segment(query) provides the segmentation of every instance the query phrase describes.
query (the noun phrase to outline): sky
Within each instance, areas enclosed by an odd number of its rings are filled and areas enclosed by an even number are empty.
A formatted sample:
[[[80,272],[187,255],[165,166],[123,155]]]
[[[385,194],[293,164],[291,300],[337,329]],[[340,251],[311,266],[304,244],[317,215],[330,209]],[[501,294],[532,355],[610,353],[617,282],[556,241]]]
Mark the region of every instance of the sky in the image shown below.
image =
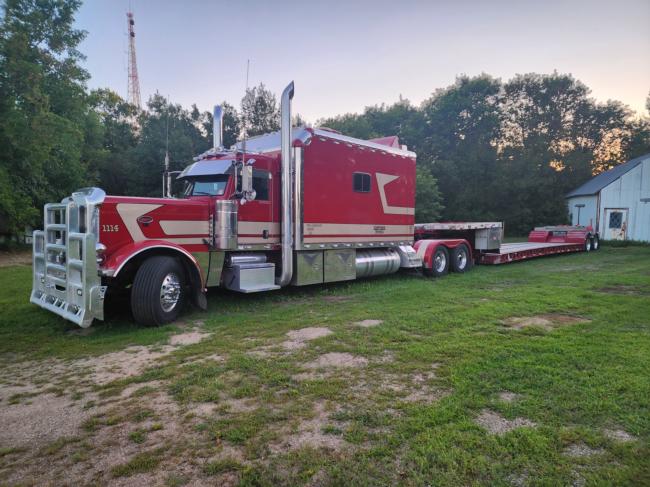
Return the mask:
[[[458,75],[488,74],[506,80],[519,73],[570,73],[592,89],[592,94],[598,101],[619,100],[646,116],[645,102],[650,90],[650,0],[538,0],[442,1],[380,0],[276,1],[236,0],[85,0],[77,15],[76,27],[89,32],[79,49],[88,57],[84,65],[91,75],[90,88],[107,87],[127,97],[127,32],[126,11],[131,7],[135,17],[137,60],[142,100],[157,92],[186,107],[194,103],[202,110],[211,110],[214,104],[226,101],[238,107],[246,88],[246,60],[250,60],[249,87],[262,82],[278,96],[290,81],[295,81],[294,111],[310,122],[335,115],[362,111],[365,106],[395,102],[401,96],[418,105],[437,89],[450,86]]]

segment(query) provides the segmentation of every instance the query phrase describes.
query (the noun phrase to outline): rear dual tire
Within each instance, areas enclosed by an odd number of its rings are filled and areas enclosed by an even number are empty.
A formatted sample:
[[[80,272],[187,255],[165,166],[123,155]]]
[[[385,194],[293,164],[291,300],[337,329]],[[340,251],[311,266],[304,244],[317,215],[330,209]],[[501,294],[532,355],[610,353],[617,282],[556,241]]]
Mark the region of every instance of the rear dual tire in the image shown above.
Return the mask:
[[[452,249],[451,255],[451,268],[453,272],[459,273],[463,273],[467,271],[471,268],[472,263],[469,249],[465,244],[461,244]]]
[[[600,243],[599,242],[599,236],[597,235],[593,235],[591,238],[591,246],[593,251],[595,251],[599,250]]]
[[[185,276],[183,268],[176,258],[165,256],[155,256],[144,261],[137,272],[131,290],[131,305],[133,316],[137,322],[146,326],[159,326],[175,320],[181,312],[185,302]]]
[[[451,270],[452,272],[461,273],[467,272],[471,267],[472,263],[469,248],[464,244],[460,244],[449,251],[445,246],[441,245],[437,246],[433,253],[432,257],[431,268],[425,271],[426,275],[433,277],[441,277],[447,274]]]

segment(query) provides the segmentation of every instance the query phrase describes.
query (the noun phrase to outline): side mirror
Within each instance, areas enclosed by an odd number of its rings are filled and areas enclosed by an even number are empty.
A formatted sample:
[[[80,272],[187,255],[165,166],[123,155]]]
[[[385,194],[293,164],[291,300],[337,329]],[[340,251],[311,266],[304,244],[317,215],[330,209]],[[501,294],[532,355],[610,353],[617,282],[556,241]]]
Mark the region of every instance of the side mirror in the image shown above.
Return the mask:
[[[252,163],[255,161],[251,159],[247,163],[243,165],[242,170],[242,181],[241,190],[243,198],[248,201],[253,201],[256,196],[256,192],[253,188],[253,170]]]

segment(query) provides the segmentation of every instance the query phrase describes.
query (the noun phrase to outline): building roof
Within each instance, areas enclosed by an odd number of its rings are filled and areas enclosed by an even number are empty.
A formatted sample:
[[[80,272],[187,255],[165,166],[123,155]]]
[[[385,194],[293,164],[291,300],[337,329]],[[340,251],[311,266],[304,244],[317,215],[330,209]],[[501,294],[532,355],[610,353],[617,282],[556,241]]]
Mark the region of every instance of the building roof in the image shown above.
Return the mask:
[[[645,160],[650,158],[650,154],[646,154],[621,164],[605,172],[601,173],[589,180],[579,187],[570,192],[565,196],[568,198],[578,196],[587,196],[596,194],[604,188],[640,164]]]

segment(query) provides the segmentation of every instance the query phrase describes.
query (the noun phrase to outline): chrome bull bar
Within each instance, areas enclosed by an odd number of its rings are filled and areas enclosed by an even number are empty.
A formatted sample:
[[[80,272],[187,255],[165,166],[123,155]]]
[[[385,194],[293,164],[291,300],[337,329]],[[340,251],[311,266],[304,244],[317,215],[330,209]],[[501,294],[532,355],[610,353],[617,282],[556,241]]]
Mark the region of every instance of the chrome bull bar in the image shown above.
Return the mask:
[[[104,319],[103,304],[106,287],[101,285],[96,254],[97,236],[99,232],[99,207],[106,194],[98,188],[86,188],[76,192],[70,197],[57,204],[46,204],[44,211],[44,229],[33,232],[33,286],[30,301],[84,328],[89,327],[94,319]]]

